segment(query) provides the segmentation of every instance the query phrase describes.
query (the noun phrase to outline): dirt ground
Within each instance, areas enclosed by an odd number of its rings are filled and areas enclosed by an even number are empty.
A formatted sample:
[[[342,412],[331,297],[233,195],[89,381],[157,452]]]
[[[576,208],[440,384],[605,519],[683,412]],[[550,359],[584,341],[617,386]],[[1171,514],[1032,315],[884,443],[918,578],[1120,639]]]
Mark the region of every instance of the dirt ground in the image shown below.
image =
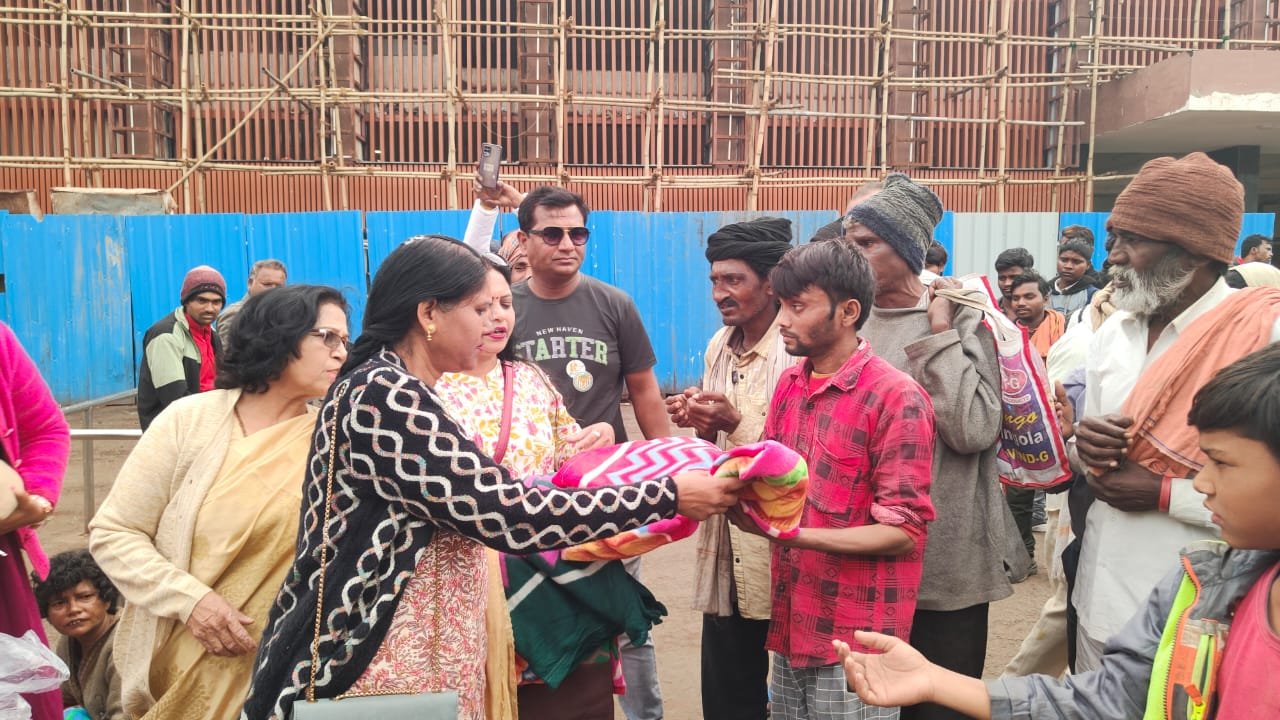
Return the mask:
[[[671,720],[693,720],[701,716],[699,651],[701,630],[701,615],[691,609],[695,543],[687,541],[669,545],[646,556],[642,570],[645,583],[666,606],[669,614],[654,632],[667,718]],[[1014,587],[1015,595],[992,606],[986,667],[988,676],[996,676],[1016,651],[1033,623],[1048,593],[1048,582],[1043,572]],[[73,443],[71,460],[58,509],[41,531],[42,542],[50,554],[86,545],[82,445]],[[96,507],[105,498],[118,471],[133,445],[133,441],[95,441],[94,458]],[[132,404],[96,408],[93,426],[99,428],[137,428],[136,417]],[[628,406],[625,414],[630,431],[637,438],[639,434]],[[81,416],[68,418],[73,427],[84,427]]]

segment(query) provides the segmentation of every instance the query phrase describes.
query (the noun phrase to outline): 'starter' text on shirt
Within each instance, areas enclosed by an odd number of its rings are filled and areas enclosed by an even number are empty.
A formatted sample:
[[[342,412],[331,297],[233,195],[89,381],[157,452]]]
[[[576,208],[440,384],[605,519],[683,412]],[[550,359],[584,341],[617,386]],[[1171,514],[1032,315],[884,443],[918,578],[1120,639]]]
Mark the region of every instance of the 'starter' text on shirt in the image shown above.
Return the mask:
[[[580,359],[593,361],[602,365],[608,365],[608,343],[587,337],[579,336],[554,337],[542,337],[517,344],[516,351],[521,357],[534,362],[556,359]]]

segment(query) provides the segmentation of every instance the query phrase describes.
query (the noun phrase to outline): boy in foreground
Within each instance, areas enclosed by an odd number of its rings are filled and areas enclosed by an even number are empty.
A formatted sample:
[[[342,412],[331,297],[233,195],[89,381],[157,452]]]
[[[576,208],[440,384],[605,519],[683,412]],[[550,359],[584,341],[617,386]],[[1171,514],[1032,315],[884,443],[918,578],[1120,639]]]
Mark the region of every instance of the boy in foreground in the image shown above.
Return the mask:
[[[1144,609],[1107,643],[1101,669],[1060,680],[1040,675],[984,682],[937,667],[900,639],[874,633],[855,632],[855,640],[884,654],[859,654],[839,640],[833,642],[843,661],[848,682],[866,704],[898,707],[920,702],[935,702],[976,718],[1116,719],[1280,717],[1280,618],[1280,344],[1272,344],[1223,369],[1198,392],[1187,421],[1200,431],[1200,445],[1208,459],[1194,480],[1222,533],[1222,541],[1202,541],[1184,549],[1179,566],[1154,589]]]

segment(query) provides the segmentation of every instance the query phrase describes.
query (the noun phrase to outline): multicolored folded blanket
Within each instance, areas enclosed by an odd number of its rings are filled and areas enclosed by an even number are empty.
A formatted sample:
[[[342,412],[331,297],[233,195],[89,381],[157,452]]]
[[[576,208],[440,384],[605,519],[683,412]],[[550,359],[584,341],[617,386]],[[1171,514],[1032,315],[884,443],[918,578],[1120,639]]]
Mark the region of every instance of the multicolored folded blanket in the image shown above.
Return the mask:
[[[775,441],[765,441],[729,449],[713,464],[713,474],[718,476],[737,477],[745,484],[740,494],[740,502],[746,514],[768,535],[781,539],[790,539],[798,534],[800,521],[806,498],[808,477],[807,464],[798,453]]]
[[[785,539],[796,535],[807,488],[807,464],[796,452],[774,441],[765,441],[723,452],[713,444],[697,438],[671,437],[645,441],[633,441],[582,453],[569,460],[551,479],[552,484],[564,488],[583,488],[628,484],[675,474],[687,470],[706,469],[719,476],[736,477],[743,482],[742,507],[766,534]],[[691,536],[699,525],[697,521],[682,515],[626,532],[605,540],[595,541],[564,550],[564,559],[575,561],[611,560],[637,556],[661,546]]]

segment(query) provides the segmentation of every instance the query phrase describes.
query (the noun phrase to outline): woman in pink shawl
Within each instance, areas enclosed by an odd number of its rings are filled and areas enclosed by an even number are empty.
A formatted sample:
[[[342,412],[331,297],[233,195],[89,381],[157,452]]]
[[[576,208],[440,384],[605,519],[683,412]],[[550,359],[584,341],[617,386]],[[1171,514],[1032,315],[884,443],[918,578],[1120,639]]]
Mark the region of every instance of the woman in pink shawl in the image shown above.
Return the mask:
[[[21,551],[30,559],[35,574],[42,579],[48,575],[49,563],[36,535],[36,529],[50,514],[59,496],[69,453],[69,429],[64,417],[34,363],[6,324],[0,324],[0,464],[0,496],[13,499],[5,506],[17,506],[0,518],[0,595],[0,632],[15,636],[34,630],[42,641],[47,643],[39,610],[32,591]],[[34,720],[56,720],[62,717],[61,691],[55,691],[24,697],[31,706]]]

